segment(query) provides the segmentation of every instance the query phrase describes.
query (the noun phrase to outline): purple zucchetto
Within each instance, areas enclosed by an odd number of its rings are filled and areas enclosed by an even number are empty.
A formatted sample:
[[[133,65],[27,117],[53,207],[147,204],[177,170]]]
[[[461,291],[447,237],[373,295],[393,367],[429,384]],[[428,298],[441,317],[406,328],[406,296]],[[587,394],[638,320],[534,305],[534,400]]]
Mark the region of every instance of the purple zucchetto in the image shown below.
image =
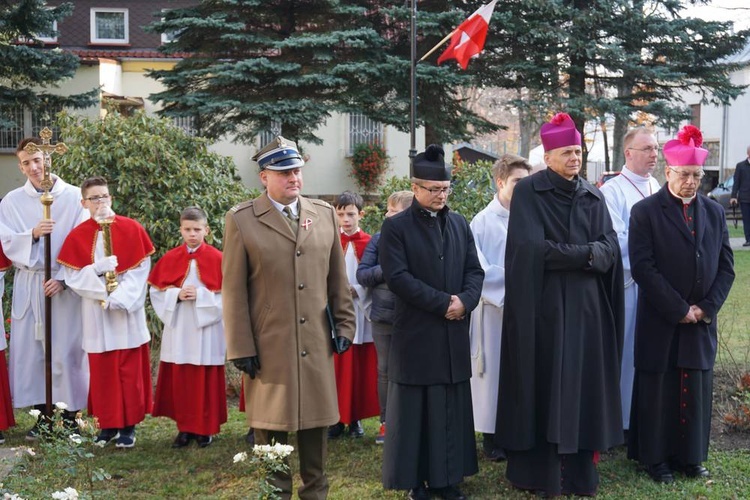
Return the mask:
[[[558,148],[574,145],[582,145],[581,135],[576,128],[574,123],[570,116],[566,113],[558,113],[549,122],[542,125],[540,134],[545,153]]]

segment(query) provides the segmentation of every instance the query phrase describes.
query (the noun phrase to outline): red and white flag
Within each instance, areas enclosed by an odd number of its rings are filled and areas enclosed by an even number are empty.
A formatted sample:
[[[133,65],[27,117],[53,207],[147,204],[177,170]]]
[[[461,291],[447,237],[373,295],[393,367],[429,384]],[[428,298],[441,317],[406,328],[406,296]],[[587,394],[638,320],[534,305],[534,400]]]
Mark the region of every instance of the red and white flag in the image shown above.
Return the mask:
[[[468,63],[471,58],[476,56],[483,50],[489,25],[489,22],[495,7],[497,0],[494,0],[489,3],[481,7],[476,11],[465,21],[456,28],[451,38],[450,44],[446,50],[441,54],[437,61],[438,65],[447,60],[451,59],[455,59],[464,70],[467,69]]]

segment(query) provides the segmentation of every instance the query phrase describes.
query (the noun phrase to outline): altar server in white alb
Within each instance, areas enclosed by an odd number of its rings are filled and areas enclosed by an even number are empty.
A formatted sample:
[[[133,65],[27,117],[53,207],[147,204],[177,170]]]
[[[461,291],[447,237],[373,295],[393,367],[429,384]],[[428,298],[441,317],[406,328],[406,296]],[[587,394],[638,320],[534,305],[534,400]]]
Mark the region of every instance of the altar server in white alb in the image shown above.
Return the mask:
[[[483,453],[488,460],[497,461],[505,459],[504,450],[494,444],[497,407],[503,311],[505,292],[505,252],[512,193],[517,182],[530,174],[532,166],[525,158],[506,153],[492,166],[492,174],[498,192],[489,204],[475,216],[470,225],[474,238],[480,263],[485,273],[481,297],[478,307],[472,312],[470,329],[471,341],[472,372],[471,385],[475,431],[483,433]]]
[[[180,230],[184,243],[168,252],[156,263],[149,277],[151,304],[164,325],[161,346],[160,364],[152,416],[165,416],[177,421],[178,434],[171,447],[184,448],[194,439],[201,448],[211,445],[213,435],[218,433],[221,425],[227,421],[227,408],[224,364],[226,352],[222,314],[222,253],[204,241],[209,232],[206,213],[198,207],[188,207],[180,214]]]
[[[95,441],[103,445],[115,439],[117,448],[132,448],[136,442],[135,427],[152,408],[152,390],[149,343],[150,335],[146,322],[145,303],[151,255],[154,251],[153,245],[144,228],[135,220],[114,214],[110,206],[112,201],[106,179],[99,177],[93,177],[84,181],[81,187],[84,208],[88,209],[92,218],[76,227],[68,236],[58,255],[58,262],[63,265],[66,284],[82,297],[83,331],[83,348],[88,352],[91,375],[88,412],[97,418],[101,430]],[[100,223],[104,220],[112,221],[110,226],[112,255],[106,256]],[[117,285],[113,291],[108,289],[107,273],[115,273]]]
[[[45,220],[40,200],[44,175],[44,158],[41,152],[29,153],[24,149],[28,143],[43,144],[38,138],[27,138],[20,143],[16,151],[20,171],[28,178],[23,186],[9,192],[0,203],[0,243],[15,269],[11,313],[10,363],[9,372],[14,408],[33,406],[40,411],[45,409],[45,360],[44,347],[45,295],[51,297],[52,311],[52,400],[68,405],[62,417],[73,425],[76,411],[85,407],[88,395],[89,371],[86,355],[82,347],[80,297],[64,286],[56,259],[64,240],[73,228],[89,216],[80,203],[80,190],[51,174],[53,203],[51,207],[51,220]],[[50,234],[52,279],[44,282],[45,250],[45,238],[46,234]],[[26,435],[27,440],[38,439],[40,419]]]
[[[629,428],[631,403],[634,375],[634,342],[638,289],[632,277],[628,247],[630,213],[634,204],[659,191],[660,186],[657,180],[652,176],[657,164],[659,145],[652,131],[642,126],[628,130],[623,139],[625,163],[620,175],[606,182],[600,189],[604,195],[614,228],[617,234],[623,263],[625,312],[624,321],[624,341],[622,358],[620,388],[622,404],[622,413],[623,427],[626,432]]]

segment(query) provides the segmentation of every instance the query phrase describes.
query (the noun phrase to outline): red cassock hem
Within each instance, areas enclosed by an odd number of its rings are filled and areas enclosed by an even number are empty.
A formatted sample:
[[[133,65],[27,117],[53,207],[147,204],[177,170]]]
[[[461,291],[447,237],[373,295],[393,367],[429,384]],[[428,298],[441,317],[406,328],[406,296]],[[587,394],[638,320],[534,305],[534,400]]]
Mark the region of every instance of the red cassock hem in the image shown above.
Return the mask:
[[[227,422],[227,407],[224,365],[206,366],[160,362],[157,383],[153,416],[164,416],[175,420],[179,431],[203,435],[213,435],[219,433],[221,424]]]
[[[341,355],[334,355],[334,360],[340,421],[348,425],[354,421],[379,415],[380,413],[377,390],[377,355],[374,343],[354,344],[348,351]]]
[[[150,353],[148,342],[138,347],[99,353],[89,353],[90,381],[88,404],[89,413],[97,418],[99,427],[103,429],[117,428],[118,429],[137,424],[143,420],[146,414],[151,412],[152,404],[152,385],[150,363]]]
[[[6,357],[6,351],[0,351],[0,431],[3,431],[15,425],[9,380]]]

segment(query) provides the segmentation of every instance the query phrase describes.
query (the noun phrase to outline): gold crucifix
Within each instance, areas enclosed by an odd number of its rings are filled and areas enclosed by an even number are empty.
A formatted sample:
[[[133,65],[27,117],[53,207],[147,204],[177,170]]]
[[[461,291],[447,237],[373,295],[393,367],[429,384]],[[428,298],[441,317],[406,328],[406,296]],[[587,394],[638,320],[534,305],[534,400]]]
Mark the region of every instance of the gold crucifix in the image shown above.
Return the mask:
[[[39,134],[42,141],[42,145],[38,145],[31,142],[26,145],[24,149],[27,153],[32,154],[39,152],[43,152],[44,176],[40,186],[45,190],[40,199],[44,207],[44,218],[47,220],[51,219],[50,207],[53,202],[53,197],[50,192],[53,185],[51,177],[51,165],[52,167],[51,155],[54,153],[61,155],[68,151],[67,145],[59,141],[55,145],[49,144],[53,134],[49,128],[45,127]]]

